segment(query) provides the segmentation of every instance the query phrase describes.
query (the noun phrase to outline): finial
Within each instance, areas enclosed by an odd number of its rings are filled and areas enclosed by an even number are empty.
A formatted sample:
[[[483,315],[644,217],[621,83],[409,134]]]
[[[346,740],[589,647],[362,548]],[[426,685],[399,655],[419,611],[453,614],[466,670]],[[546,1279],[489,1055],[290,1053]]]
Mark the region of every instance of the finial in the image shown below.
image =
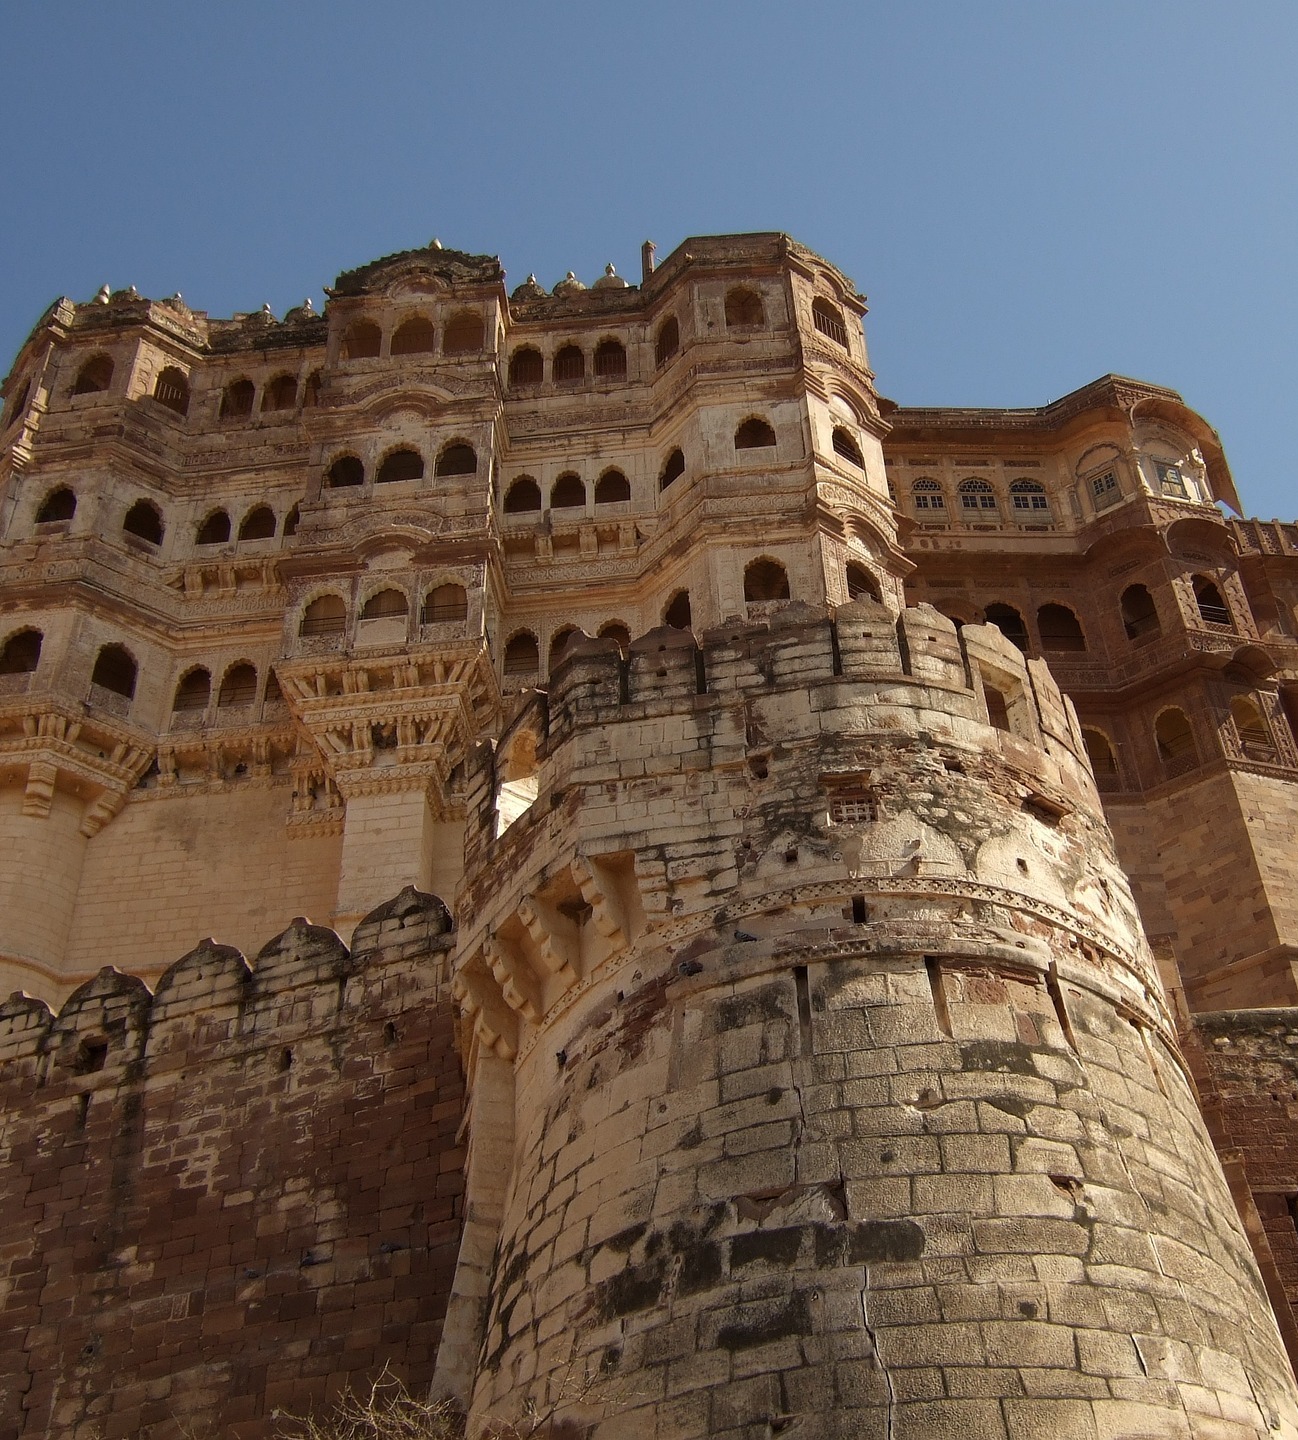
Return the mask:
[[[105,283],[96,294],[94,303],[103,304],[108,304],[110,299],[110,287]]]
[[[430,243],[430,248],[434,250],[441,250],[444,248],[439,238],[434,237]]]
[[[301,309],[309,315],[314,314],[314,308],[312,298],[309,296],[304,299]]]
[[[261,309],[262,314],[270,318],[274,318],[272,310],[269,302],[263,302]]]

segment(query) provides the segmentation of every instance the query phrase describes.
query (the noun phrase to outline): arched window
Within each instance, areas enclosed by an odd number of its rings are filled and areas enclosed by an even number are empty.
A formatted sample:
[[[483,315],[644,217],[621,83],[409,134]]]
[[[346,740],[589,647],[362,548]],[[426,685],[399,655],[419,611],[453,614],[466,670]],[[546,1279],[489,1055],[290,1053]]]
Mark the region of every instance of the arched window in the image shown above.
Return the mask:
[[[91,357],[79,370],[72,391],[74,395],[107,391],[111,384],[114,372],[114,363],[111,357],[102,354]]]
[[[443,338],[443,353],[447,355],[457,355],[475,353],[482,350],[484,341],[484,324],[481,314],[469,311],[462,311],[453,316],[447,324]]]
[[[1165,771],[1170,776],[1178,775],[1194,768],[1198,763],[1197,750],[1188,717],[1179,708],[1169,708],[1158,714],[1155,723],[1155,737],[1157,749]]]
[[[211,676],[206,668],[198,667],[184,675],[177,686],[174,696],[172,710],[178,712],[192,712],[206,710],[209,701],[211,689]]]
[[[846,581],[849,600],[854,601],[865,599],[881,602],[882,598],[878,582],[870,572],[858,564],[850,563],[846,566]]]
[[[746,602],[760,602],[790,599],[790,593],[787,573],[783,565],[769,558],[760,558],[749,563],[744,570],[744,597]]]
[[[218,708],[250,707],[255,702],[257,686],[257,671],[251,663],[240,662],[233,665],[226,671],[219,689],[217,702]]]
[[[662,323],[657,333],[655,348],[656,365],[661,367],[680,350],[680,332],[678,320],[675,316],[670,316]]]
[[[1050,517],[1049,501],[1044,487],[1034,480],[1022,479],[1010,483],[1011,504],[1017,516],[1022,519],[1036,521],[1048,521]]]
[[[1123,591],[1120,601],[1120,610],[1125,632],[1129,639],[1152,638],[1160,633],[1161,626],[1157,610],[1149,590],[1142,584],[1132,584]]]
[[[207,516],[200,525],[196,533],[195,542],[199,545],[221,544],[229,541],[231,534],[231,523],[229,515],[222,509],[218,509]]]
[[[138,500],[128,511],[123,523],[123,531],[154,545],[161,545],[164,534],[164,528],[160,512],[152,503],[146,500]]]
[[[376,484],[388,483],[415,481],[423,478],[425,469],[423,457],[416,449],[404,447],[391,452],[383,459],[376,477]]]
[[[692,615],[689,590],[681,590],[675,594],[663,613],[663,625],[688,631],[692,625]]]
[[[596,506],[631,500],[631,490],[629,482],[620,470],[610,469],[598,478],[595,489],[595,502]]]
[[[296,534],[300,523],[300,508],[296,503],[291,509],[286,518],[283,533],[286,538]]]
[[[1083,728],[1082,736],[1089,761],[1097,779],[1103,788],[1103,777],[1118,777],[1118,769],[1115,752],[1107,736],[1101,731],[1091,728]]]
[[[1086,639],[1075,613],[1069,607],[1049,602],[1038,609],[1037,618],[1043,653],[1052,654],[1084,652],[1087,648]]]
[[[24,629],[16,632],[9,637],[0,651],[0,675],[29,674],[37,669],[41,653],[43,640],[42,632],[35,629]]]
[[[511,483],[505,497],[503,508],[505,514],[516,514],[538,512],[542,509],[542,499],[539,485],[531,476],[521,476]]]
[[[367,599],[361,611],[360,619],[364,621],[400,618],[407,616],[409,606],[407,596],[401,591],[389,588],[376,593]]]
[[[242,378],[226,386],[223,392],[219,412],[221,419],[241,418],[251,415],[254,407],[255,389],[252,381]]]
[[[445,447],[438,458],[435,470],[436,477],[449,477],[475,474],[477,470],[477,460],[476,451],[469,445],[463,442],[456,442]]]
[[[342,598],[335,594],[325,594],[311,601],[305,609],[299,632],[302,637],[341,634],[346,627],[346,607]]]
[[[137,664],[127,649],[119,644],[109,644],[102,647],[98,653],[92,672],[91,684],[128,699],[132,698],[135,692],[138,670]]]
[[[576,626],[566,626],[555,632],[551,639],[548,658],[548,669],[551,674],[563,659],[571,641],[581,633]]]
[[[345,331],[342,344],[342,358],[348,360],[379,357],[381,349],[382,335],[379,325],[369,320],[355,320]]]
[[[735,433],[734,440],[735,449],[767,448],[776,446],[776,436],[772,427],[761,417],[752,417],[742,422]]]
[[[325,478],[326,486],[332,489],[363,486],[365,477],[364,466],[359,458],[349,455],[344,455],[337,458],[330,466]]]
[[[321,373],[317,371],[310,374],[305,382],[303,390],[303,408],[313,408],[319,405],[320,394],[323,383]]]
[[[1007,639],[1024,653],[1028,652],[1028,635],[1022,615],[1012,606],[1002,603],[994,603],[986,607],[985,614],[986,622],[998,628]]]
[[[816,330],[823,334],[840,346],[846,349],[848,344],[847,331],[843,321],[842,314],[838,307],[822,297],[816,297],[813,301],[812,309],[813,321]]]
[[[425,596],[420,623],[428,624],[463,623],[467,618],[467,593],[462,585],[447,583],[436,587]]]
[[[594,372],[596,377],[609,378],[624,378],[627,373],[627,354],[624,346],[616,339],[608,338],[600,342],[596,347],[594,359]]]
[[[297,377],[290,374],[283,374],[273,378],[263,391],[262,412],[291,410],[295,407],[297,395]]]
[[[601,627],[598,633],[601,638],[609,638],[615,640],[624,654],[630,643],[631,638],[629,628],[624,624],[616,621],[607,623]]]
[[[998,514],[997,496],[989,482],[975,477],[961,482],[958,487],[961,509],[966,517],[972,520],[992,518]]]
[[[685,473],[685,459],[680,449],[674,449],[666,459],[659,478],[660,492],[667,488]]]
[[[832,446],[835,453],[849,462],[856,468],[863,469],[863,458],[855,440],[848,430],[841,426],[835,426],[832,433]]]
[[[435,347],[435,330],[432,322],[424,316],[412,316],[401,323],[393,333],[390,345],[390,354],[394,356],[431,353]]]
[[[586,504],[586,486],[579,476],[572,472],[566,472],[557,478],[552,488],[550,500],[551,508],[584,508]]]
[[[1206,576],[1195,575],[1192,580],[1193,589],[1200,617],[1207,624],[1212,626],[1233,628],[1231,614],[1217,585]]]
[[[69,487],[58,487],[45,497],[36,515],[36,523],[40,524],[71,520],[75,515],[77,503],[75,494]]]
[[[238,534],[239,541],[249,541],[266,539],[275,537],[277,522],[273,510],[266,506],[258,506],[249,512],[241,524]]]
[[[728,292],[725,299],[725,319],[727,328],[738,329],[761,327],[765,322],[765,313],[761,296],[754,290],[747,288],[735,288]]]
[[[570,344],[561,348],[555,356],[552,365],[553,380],[561,384],[574,384],[584,380],[585,370],[584,354],[578,346]]]
[[[190,397],[190,391],[188,381],[184,373],[176,367],[167,366],[158,374],[154,389],[154,397],[160,404],[178,414],[183,415],[187,414]]]
[[[1248,758],[1265,762],[1274,763],[1278,758],[1270,729],[1260,709],[1250,697],[1236,696],[1230,700],[1230,710],[1242,753]]]
[[[945,513],[945,497],[940,483],[930,478],[923,478],[915,481],[912,487],[912,504],[917,513],[937,511]]]
[[[521,631],[510,638],[505,648],[503,666],[504,674],[509,676],[534,674],[539,668],[539,646],[536,636],[527,631]]]
[[[543,383],[544,375],[544,365],[541,353],[533,347],[523,347],[514,351],[511,357],[509,367],[509,382],[511,386],[523,386]]]

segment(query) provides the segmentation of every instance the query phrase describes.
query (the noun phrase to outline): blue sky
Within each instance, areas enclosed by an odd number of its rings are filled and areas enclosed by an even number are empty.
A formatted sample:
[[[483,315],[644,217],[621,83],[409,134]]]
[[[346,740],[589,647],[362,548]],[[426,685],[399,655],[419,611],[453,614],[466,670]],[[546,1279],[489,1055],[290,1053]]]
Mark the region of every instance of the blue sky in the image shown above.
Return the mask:
[[[225,314],[269,302],[278,313],[329,283],[340,269],[429,240],[501,255],[512,287],[533,270],[549,285],[571,268],[590,283],[609,259],[634,280],[644,237],[665,253],[689,233],[784,229],[840,265],[870,298],[867,332],[881,392],[904,404],[1038,405],[1111,370],[1174,386],[1220,430],[1249,514],[1298,514],[1288,422],[1298,371],[1298,166],[1298,6],[1254,0],[1246,4],[974,0],[895,3],[432,4],[225,0],[204,4],[47,0],[5,7],[0,162],[0,347],[5,365],[45,306],[60,293],[88,299],[105,281]]]

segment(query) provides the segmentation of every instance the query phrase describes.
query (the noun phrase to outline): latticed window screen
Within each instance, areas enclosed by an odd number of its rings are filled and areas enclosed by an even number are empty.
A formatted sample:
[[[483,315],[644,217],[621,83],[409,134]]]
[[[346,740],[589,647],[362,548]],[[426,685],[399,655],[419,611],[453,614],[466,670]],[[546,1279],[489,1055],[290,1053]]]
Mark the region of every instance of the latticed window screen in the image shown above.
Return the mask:
[[[854,824],[874,821],[877,817],[877,806],[874,798],[867,790],[856,788],[831,790],[829,809],[831,821],[836,824]]]

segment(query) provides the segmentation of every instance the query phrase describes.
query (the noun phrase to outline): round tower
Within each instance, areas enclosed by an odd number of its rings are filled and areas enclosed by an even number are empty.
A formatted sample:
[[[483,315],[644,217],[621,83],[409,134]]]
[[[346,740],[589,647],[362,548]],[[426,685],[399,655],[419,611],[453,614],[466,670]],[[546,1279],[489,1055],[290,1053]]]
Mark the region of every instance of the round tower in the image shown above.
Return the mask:
[[[478,761],[455,970],[470,1074],[467,1223],[439,1377],[470,1405],[470,1436],[529,1412],[568,1422],[574,1435],[726,1440],[794,1433],[820,1437],[1298,1436],[1298,1398],[1252,1257],[1200,1116],[1126,880],[1117,865],[1074,714],[1047,672],[989,627],[956,628],[926,605],[897,615],[868,601],[821,613],[799,606],[702,637],[657,630],[621,653],[612,641],[581,645]]]

